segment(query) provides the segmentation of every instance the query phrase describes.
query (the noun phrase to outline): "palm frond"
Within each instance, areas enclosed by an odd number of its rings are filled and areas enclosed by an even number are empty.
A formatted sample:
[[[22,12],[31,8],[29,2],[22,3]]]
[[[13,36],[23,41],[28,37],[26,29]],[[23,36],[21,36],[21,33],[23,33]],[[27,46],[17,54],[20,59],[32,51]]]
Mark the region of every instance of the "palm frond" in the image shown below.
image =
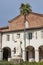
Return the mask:
[[[22,3],[20,7],[20,14],[26,15],[30,13],[31,11],[32,13],[32,10],[30,4],[24,4]]]

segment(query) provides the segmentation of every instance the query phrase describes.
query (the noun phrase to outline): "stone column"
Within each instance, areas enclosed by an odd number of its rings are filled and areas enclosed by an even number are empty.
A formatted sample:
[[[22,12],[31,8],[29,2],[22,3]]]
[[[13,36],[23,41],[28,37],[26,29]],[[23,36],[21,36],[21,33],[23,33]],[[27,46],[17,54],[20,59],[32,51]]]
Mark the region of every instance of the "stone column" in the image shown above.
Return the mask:
[[[37,48],[35,51],[35,61],[38,62],[39,62],[39,50]]]
[[[11,50],[11,59],[14,59],[14,52],[15,51]]]
[[[27,51],[23,50],[23,61],[26,61],[26,52]]]

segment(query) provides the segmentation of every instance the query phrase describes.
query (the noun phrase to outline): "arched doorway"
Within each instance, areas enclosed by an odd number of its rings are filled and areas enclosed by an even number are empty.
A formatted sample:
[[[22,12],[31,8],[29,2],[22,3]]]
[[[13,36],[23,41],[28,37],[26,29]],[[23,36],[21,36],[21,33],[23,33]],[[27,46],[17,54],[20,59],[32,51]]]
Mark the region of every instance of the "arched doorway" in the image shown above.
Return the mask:
[[[34,47],[30,46],[29,45],[26,49],[26,60],[30,62],[34,60],[35,58],[35,51]]]
[[[39,61],[43,61],[43,45],[39,47]]]
[[[11,49],[8,47],[4,47],[3,50],[3,60],[8,60],[8,58],[11,58]]]

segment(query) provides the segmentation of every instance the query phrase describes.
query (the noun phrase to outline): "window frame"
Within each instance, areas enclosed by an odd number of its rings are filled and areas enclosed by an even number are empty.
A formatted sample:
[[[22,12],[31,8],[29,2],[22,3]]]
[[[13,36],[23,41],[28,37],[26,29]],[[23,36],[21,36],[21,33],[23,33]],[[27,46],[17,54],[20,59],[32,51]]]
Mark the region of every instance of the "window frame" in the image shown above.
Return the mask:
[[[32,39],[33,36],[31,31],[30,33],[29,31],[28,35],[28,39]]]
[[[7,41],[11,40],[10,39],[10,35],[8,33],[7,37]]]

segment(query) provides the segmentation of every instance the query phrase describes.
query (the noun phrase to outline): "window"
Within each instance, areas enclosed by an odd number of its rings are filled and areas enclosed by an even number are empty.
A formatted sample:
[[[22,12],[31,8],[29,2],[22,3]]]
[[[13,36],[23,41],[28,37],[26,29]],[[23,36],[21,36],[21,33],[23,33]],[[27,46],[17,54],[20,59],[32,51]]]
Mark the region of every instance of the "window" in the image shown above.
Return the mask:
[[[20,41],[20,44],[22,44],[22,41]]]
[[[14,34],[12,34],[12,39],[16,44],[17,40],[15,38]]]
[[[28,39],[32,39],[32,33],[28,33]]]
[[[20,34],[17,34],[17,38],[20,38]]]
[[[43,31],[41,31],[41,38],[43,38]]]
[[[11,40],[10,39],[10,36],[8,34],[7,36],[7,41]]]
[[[14,48],[14,55],[16,52],[16,48]]]

